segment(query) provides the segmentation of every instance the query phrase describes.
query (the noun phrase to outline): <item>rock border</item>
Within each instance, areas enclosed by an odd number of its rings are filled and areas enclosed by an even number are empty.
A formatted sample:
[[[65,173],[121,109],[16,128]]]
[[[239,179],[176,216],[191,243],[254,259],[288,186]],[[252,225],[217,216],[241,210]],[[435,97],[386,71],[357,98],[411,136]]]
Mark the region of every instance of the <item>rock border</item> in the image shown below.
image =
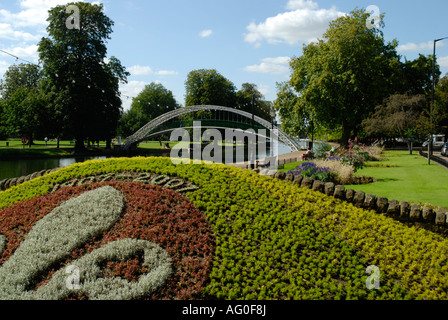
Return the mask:
[[[351,203],[357,207],[374,211],[404,223],[409,226],[414,226],[424,228],[448,236],[448,209],[440,208],[434,210],[429,207],[424,207],[404,201],[401,202],[372,194],[367,194],[362,191],[356,191],[352,189],[346,189],[344,185],[337,185],[332,182],[325,182],[305,177],[298,175],[288,174],[282,171],[279,171],[275,173],[267,174],[267,176],[292,183],[301,187],[320,192],[328,196]],[[263,174],[258,168],[252,171]]]
[[[5,191],[15,186],[19,185],[23,183],[45,175],[58,170],[61,168],[55,168],[53,169],[43,170],[36,172],[33,173],[29,175],[20,177],[5,179],[0,181],[0,191]]]

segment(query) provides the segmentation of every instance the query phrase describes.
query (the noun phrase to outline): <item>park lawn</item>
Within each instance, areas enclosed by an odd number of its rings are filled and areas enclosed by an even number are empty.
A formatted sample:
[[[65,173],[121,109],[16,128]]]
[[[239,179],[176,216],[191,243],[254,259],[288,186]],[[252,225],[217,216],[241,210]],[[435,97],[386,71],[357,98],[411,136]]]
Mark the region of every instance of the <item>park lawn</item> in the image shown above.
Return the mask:
[[[360,190],[371,194],[401,201],[426,204],[425,203],[448,208],[448,169],[438,165],[433,162],[428,167],[427,160],[416,153],[410,156],[408,151],[386,151],[382,154],[384,161],[367,163],[377,167],[366,167],[358,171],[356,175],[374,177],[377,181],[371,184],[355,185],[345,185],[346,189]],[[278,170],[286,172],[294,169],[303,162],[296,162],[294,163],[286,164],[284,168]]]
[[[168,141],[161,141],[161,145],[159,141],[145,141],[138,144],[138,148],[143,149],[162,149],[165,143],[168,142],[171,148],[177,144],[178,144],[178,142]]]
[[[363,185],[347,185],[346,188],[362,191],[391,199],[425,204],[425,203],[448,208],[448,169],[438,165],[433,162],[429,166],[427,160],[416,153],[410,156],[408,151],[387,151],[382,154],[387,160],[372,164],[393,165],[390,167],[366,167],[355,174],[360,175],[369,176],[377,179],[377,182]]]
[[[23,145],[20,139],[10,139],[7,141],[4,140],[0,141],[0,156],[21,156],[28,157],[30,156],[35,157],[39,156],[46,157],[50,156],[53,157],[60,157],[69,156],[73,155],[74,149],[75,144],[69,140],[65,141],[60,141],[59,148],[58,150],[56,141],[48,141],[47,144],[42,140],[34,140],[34,144],[33,144],[30,149],[29,145]],[[99,149],[107,147],[105,142],[100,142]],[[87,149],[98,150],[98,145],[96,144]],[[5,146],[8,141],[9,146]]]
[[[299,166],[303,163],[305,162],[303,161],[298,161],[300,162],[296,162],[285,164],[283,168],[279,169],[279,171],[282,171],[287,172],[291,170],[295,170],[297,166]]]

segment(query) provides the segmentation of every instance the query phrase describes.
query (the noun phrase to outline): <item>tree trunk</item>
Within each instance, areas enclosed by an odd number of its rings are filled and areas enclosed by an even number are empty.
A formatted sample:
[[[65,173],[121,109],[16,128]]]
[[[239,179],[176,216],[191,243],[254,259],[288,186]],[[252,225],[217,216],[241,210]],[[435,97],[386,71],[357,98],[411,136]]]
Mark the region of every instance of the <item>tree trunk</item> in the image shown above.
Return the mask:
[[[106,149],[109,150],[112,148],[112,144],[111,139],[107,139],[106,142]]]
[[[86,150],[84,143],[84,140],[79,138],[77,138],[75,144],[75,152],[82,152]]]
[[[410,140],[408,140],[408,144],[409,154],[412,155],[413,153],[413,142]]]
[[[57,149],[60,149],[60,137],[57,137]]]
[[[34,144],[32,135],[30,133],[29,138],[29,142],[28,140],[29,148],[32,148],[33,143]]]
[[[347,123],[346,121],[343,121],[342,126],[343,124],[343,132],[341,141],[341,145],[344,146],[348,146],[348,141],[350,138],[351,132],[351,128]]]

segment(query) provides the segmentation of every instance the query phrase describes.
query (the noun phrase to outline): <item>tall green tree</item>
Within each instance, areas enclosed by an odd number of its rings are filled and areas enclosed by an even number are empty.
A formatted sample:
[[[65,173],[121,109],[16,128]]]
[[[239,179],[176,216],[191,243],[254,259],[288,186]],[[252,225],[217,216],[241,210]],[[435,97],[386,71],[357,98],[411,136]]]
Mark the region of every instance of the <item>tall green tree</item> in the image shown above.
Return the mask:
[[[342,142],[346,144],[352,133],[356,134],[360,127],[361,121],[372,112],[377,105],[381,103],[384,98],[390,95],[398,76],[397,71],[399,67],[399,57],[396,51],[397,41],[385,42],[381,29],[384,25],[382,15],[380,28],[368,28],[366,22],[370,16],[364,9],[356,9],[348,15],[339,18],[331,22],[322,39],[304,46],[302,56],[292,59],[291,66],[293,71],[290,82],[298,94],[298,104],[306,105],[317,121],[329,128],[343,127]]]
[[[262,93],[258,90],[257,85],[252,83],[243,83],[240,90],[236,91],[236,108],[245,112],[252,113],[253,109],[255,115],[260,117],[266,120],[271,121],[270,108],[271,110],[271,103],[265,100],[265,98]],[[254,105],[252,110],[252,103]]]
[[[42,75],[39,66],[32,64],[11,65],[6,72],[3,79],[0,84],[0,90],[2,103],[2,113],[0,116],[2,123],[2,130],[5,135],[23,135],[28,137],[30,147],[33,142],[33,138],[44,130],[43,122],[48,116],[44,94],[41,89],[42,79]]]
[[[163,114],[174,110],[180,107],[177,102],[172,92],[164,87],[162,84],[153,82],[145,86],[145,88],[140,92],[138,96],[134,98],[130,109],[124,113],[120,121],[120,127],[119,131],[121,135],[128,136],[134,133],[139,129],[150,121]]]
[[[281,129],[286,133],[293,136],[298,136],[306,134],[309,128],[309,120],[311,117],[308,111],[304,107],[298,103],[298,97],[294,90],[288,82],[276,83],[277,89],[277,97],[273,103],[273,107],[278,111],[281,122]]]
[[[234,84],[214,69],[201,69],[192,71],[187,75],[187,79],[185,83],[186,91],[185,106],[201,105],[218,105],[233,108],[236,104],[236,88]]]
[[[107,61],[107,52],[106,43],[112,32],[113,21],[103,13],[103,4],[93,4],[82,2],[68,4],[77,6],[79,10],[80,25],[78,29],[67,28],[66,23],[71,14],[66,12],[66,6],[59,5],[49,10],[49,14],[47,31],[49,36],[41,40],[38,47],[40,59],[43,64],[43,73],[55,90],[66,93],[64,99],[60,100],[60,110],[64,124],[65,133],[74,137],[76,141],[75,150],[82,150],[86,139],[93,140],[106,139],[110,148],[110,141],[114,137],[122,109],[118,83],[127,81],[128,74],[118,59],[112,57]]]
[[[436,117],[437,125],[438,132],[445,134],[448,138],[448,73],[437,82],[435,88],[435,99],[434,112]]]
[[[431,55],[426,56],[421,54],[419,54],[418,58],[411,60],[406,59],[401,65],[401,69],[399,81],[397,83],[396,93],[417,95],[424,94],[429,99],[432,94],[432,83],[433,61],[433,56]],[[437,63],[435,66],[435,76],[436,82],[439,80],[441,72],[440,71],[440,67]]]
[[[422,94],[417,95],[407,94],[394,94],[385,99],[382,104],[377,106],[373,115],[363,121],[362,124],[365,131],[368,136],[377,137],[400,137],[407,141],[410,153],[412,154],[412,144],[414,139],[418,137],[417,126],[417,122],[421,114],[425,110],[427,103],[427,98]]]

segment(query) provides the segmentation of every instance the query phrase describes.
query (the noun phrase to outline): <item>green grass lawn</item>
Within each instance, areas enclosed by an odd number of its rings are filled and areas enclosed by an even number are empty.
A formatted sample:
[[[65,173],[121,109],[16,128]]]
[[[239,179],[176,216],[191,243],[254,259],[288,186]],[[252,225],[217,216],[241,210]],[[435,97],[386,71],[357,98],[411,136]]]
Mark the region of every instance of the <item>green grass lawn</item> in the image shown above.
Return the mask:
[[[299,162],[295,162],[287,164],[284,165],[284,168],[278,170],[281,171],[287,172],[291,170],[295,170],[295,168],[305,162],[301,161]]]
[[[433,162],[429,167],[426,159],[419,156],[417,152],[410,156],[408,151],[387,151],[382,154],[387,161],[375,162],[369,163],[378,167],[366,167],[356,173],[356,175],[374,177],[378,182],[361,185],[347,185],[346,189],[350,188],[356,191],[361,190],[365,192],[392,199],[417,203],[425,203],[448,208],[448,169],[440,166]],[[281,171],[288,172],[303,162],[296,162],[286,165]]]
[[[386,151],[382,155],[389,160],[381,161],[380,164],[388,164],[392,167],[366,167],[355,174],[360,175],[369,176],[379,180],[373,184],[360,185],[350,185],[345,187],[385,197],[402,201],[427,203],[448,208],[448,169],[440,166],[433,162],[429,167],[426,159],[415,153],[411,155],[406,151]]]

